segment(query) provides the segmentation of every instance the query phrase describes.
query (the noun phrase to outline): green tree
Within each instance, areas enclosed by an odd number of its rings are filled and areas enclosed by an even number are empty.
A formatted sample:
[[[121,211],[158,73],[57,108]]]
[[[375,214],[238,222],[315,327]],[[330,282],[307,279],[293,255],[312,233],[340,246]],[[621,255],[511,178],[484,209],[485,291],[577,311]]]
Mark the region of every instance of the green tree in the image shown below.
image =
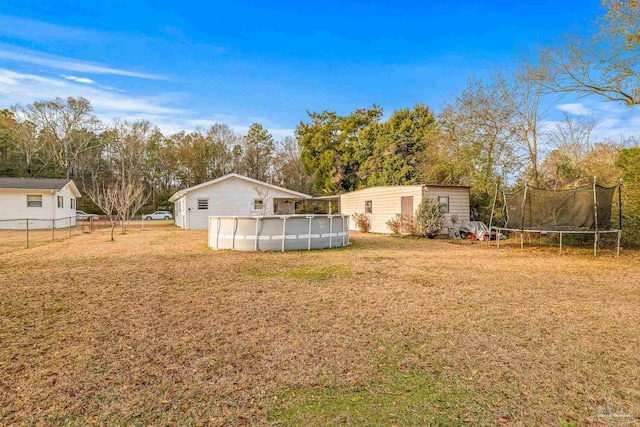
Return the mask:
[[[379,121],[382,115],[382,109],[375,104],[371,109],[359,109],[346,116],[338,116],[335,112],[325,111],[320,113],[308,112],[310,123],[300,122],[296,129],[296,138],[301,148],[301,158],[306,174],[312,176],[315,191],[321,194],[332,194],[356,190],[361,183],[358,173],[361,163],[369,157],[370,151],[366,148],[371,146],[360,146],[365,138],[360,134]]]
[[[242,158],[240,167],[242,172],[248,177],[264,181],[269,181],[271,176],[271,170],[275,145],[272,135],[261,124],[255,123],[250,126],[244,140],[244,144]]]
[[[622,172],[624,180],[629,182],[640,183],[640,147],[637,146],[623,149],[619,153],[616,164]]]
[[[367,186],[415,184],[421,182],[420,166],[422,162],[426,160],[425,153],[435,129],[435,118],[431,110],[420,103],[412,109],[403,109],[395,111],[387,121],[380,123],[374,123],[368,128],[362,132],[356,156],[361,158],[362,164],[358,172],[358,176]]]

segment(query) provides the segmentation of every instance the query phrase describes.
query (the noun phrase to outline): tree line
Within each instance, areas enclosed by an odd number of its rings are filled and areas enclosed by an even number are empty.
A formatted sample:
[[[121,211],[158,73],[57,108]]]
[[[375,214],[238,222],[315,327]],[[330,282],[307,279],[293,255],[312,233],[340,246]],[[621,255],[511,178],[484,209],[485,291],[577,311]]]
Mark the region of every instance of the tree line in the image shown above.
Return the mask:
[[[70,178],[77,181],[82,191],[86,194],[96,187],[105,183],[142,183],[148,196],[147,205],[152,209],[157,207],[170,208],[167,199],[178,189],[194,185],[234,172],[301,191],[311,192],[310,181],[302,171],[298,146],[291,137],[277,142],[262,125],[256,123],[250,126],[245,136],[235,132],[226,124],[216,124],[205,130],[184,131],[164,136],[158,128],[147,120],[131,121],[117,119],[111,124],[102,123],[95,117],[89,100],[82,98],[59,98],[0,110],[0,176]],[[85,207],[92,209],[84,199]]]
[[[224,124],[166,135],[150,122],[119,120],[106,124],[97,119],[88,100],[80,98],[46,100],[0,110],[0,176],[64,177],[75,179],[84,193],[95,194],[107,184],[144,188],[146,209],[169,208],[168,198],[177,190],[235,172],[305,193],[324,195],[345,192],[368,186],[431,183],[472,186],[472,206],[478,219],[487,219],[497,180],[513,187],[525,183],[545,188],[565,188],[590,182],[597,175],[603,184],[614,184],[621,178],[636,184],[640,178],[640,149],[633,134],[617,140],[594,138],[599,123],[596,117],[565,114],[561,121],[549,122],[549,106],[562,94],[597,97],[633,108],[640,102],[639,7],[630,1],[605,0],[592,40],[567,35],[567,43],[542,48],[533,56],[523,56],[509,70],[497,71],[487,78],[471,78],[461,92],[446,101],[438,113],[423,103],[392,112],[385,120],[381,106],[375,105],[342,116],[334,111],[308,112],[308,117],[297,125],[294,136],[277,141],[260,123],[252,124],[244,135]]]

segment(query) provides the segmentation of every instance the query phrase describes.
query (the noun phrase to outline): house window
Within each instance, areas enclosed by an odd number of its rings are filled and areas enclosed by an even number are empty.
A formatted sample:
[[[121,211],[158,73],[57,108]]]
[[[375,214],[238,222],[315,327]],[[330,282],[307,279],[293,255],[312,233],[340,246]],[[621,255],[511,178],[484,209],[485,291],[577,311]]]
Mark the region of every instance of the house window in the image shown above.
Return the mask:
[[[207,199],[197,199],[197,206],[198,210],[208,210],[209,208],[209,200]]]
[[[372,214],[372,201],[370,200],[366,201],[365,202],[365,214]]]
[[[254,210],[262,210],[264,207],[264,203],[263,199],[254,199]]]
[[[42,207],[42,195],[27,195],[27,207]]]
[[[57,207],[59,208],[63,208],[63,196],[57,196]]]
[[[70,200],[70,208],[73,210],[77,209],[76,208],[76,200],[72,198]]]
[[[449,197],[447,196],[438,196],[438,201],[440,205],[442,213],[449,213]]]

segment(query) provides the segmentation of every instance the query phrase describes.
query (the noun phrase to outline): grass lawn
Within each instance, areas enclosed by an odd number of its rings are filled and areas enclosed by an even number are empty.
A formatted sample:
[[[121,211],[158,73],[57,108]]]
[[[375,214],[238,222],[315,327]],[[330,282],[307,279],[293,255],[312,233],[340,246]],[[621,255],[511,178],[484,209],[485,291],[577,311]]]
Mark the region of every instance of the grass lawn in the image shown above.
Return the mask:
[[[618,260],[609,252],[594,260],[589,249],[567,249],[561,258],[553,248],[489,249],[487,245],[354,234],[349,248],[307,252],[269,253],[213,252],[206,247],[206,231],[184,231],[164,223],[108,241],[106,232],[74,237],[63,241],[0,254],[0,425],[232,425],[319,426],[331,425],[432,426],[496,425],[508,426],[637,425],[640,412],[640,253],[626,250]]]

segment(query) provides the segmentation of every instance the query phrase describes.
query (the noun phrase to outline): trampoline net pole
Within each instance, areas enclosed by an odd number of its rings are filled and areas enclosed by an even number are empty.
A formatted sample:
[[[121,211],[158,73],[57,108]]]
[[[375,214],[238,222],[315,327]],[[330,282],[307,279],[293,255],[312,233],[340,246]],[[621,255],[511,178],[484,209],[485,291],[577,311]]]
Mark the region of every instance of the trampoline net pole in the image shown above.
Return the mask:
[[[491,231],[493,223],[493,220],[498,193],[499,187],[499,179],[496,183],[496,187],[494,195],[493,203],[491,213],[489,227],[489,232],[488,245],[490,248],[491,244]]]
[[[598,217],[597,194],[596,188],[597,182],[597,178],[598,177],[594,176],[593,185],[593,193],[594,215],[594,225],[595,229],[594,240],[594,257],[597,256],[598,236],[599,238],[598,231]]]

